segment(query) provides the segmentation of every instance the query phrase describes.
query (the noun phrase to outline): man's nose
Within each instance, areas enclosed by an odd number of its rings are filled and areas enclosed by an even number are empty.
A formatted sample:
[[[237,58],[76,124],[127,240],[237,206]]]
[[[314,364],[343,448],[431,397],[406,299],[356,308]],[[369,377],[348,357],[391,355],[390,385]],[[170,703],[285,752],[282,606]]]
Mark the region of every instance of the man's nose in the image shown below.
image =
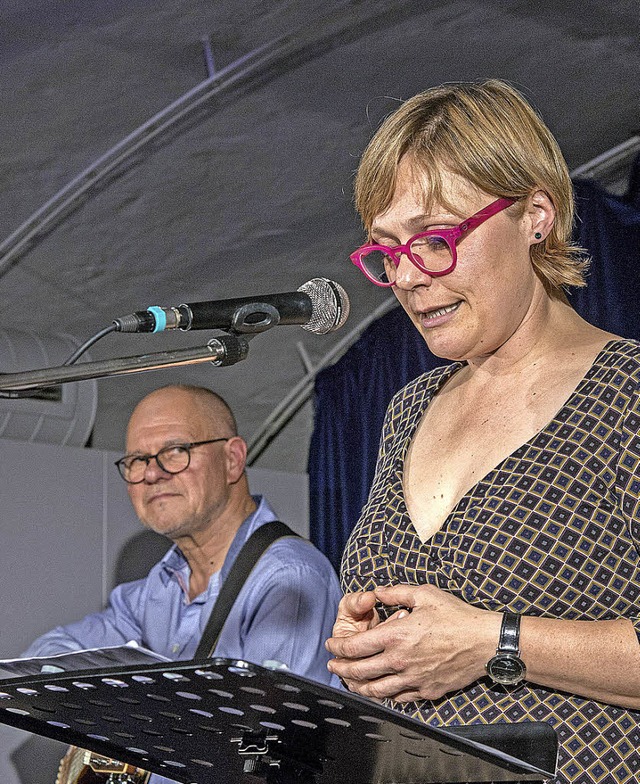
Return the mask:
[[[152,456],[147,461],[144,472],[144,481],[148,483],[152,483],[164,478],[167,478],[173,475],[164,470],[158,461],[156,456]]]

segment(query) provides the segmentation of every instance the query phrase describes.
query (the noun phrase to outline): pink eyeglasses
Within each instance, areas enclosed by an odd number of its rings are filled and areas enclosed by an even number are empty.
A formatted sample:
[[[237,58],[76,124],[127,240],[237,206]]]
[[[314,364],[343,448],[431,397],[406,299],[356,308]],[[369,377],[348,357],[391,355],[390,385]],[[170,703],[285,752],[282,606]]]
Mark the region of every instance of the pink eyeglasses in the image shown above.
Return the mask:
[[[502,211],[515,202],[515,199],[499,198],[456,226],[450,228],[430,230],[419,233],[410,238],[406,244],[393,247],[376,244],[365,244],[350,255],[350,259],[373,284],[386,288],[395,285],[397,267],[403,253],[420,270],[434,277],[443,276],[453,271],[457,262],[457,243],[463,235],[477,227],[494,215]]]

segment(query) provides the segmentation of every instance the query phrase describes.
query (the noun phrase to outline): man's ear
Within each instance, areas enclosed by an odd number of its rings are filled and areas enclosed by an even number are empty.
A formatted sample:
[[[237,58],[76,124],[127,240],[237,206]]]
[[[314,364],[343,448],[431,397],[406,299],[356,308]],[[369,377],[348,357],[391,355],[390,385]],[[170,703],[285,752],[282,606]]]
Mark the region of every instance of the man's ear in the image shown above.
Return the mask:
[[[529,240],[531,245],[540,243],[546,238],[551,231],[555,220],[556,211],[552,201],[548,194],[542,190],[537,190],[531,194],[528,198],[527,206],[525,214],[528,219],[528,223],[530,235]]]
[[[247,454],[247,444],[240,436],[234,436],[225,443],[225,448],[227,472],[227,478],[230,484],[236,483],[241,477],[245,470]]]

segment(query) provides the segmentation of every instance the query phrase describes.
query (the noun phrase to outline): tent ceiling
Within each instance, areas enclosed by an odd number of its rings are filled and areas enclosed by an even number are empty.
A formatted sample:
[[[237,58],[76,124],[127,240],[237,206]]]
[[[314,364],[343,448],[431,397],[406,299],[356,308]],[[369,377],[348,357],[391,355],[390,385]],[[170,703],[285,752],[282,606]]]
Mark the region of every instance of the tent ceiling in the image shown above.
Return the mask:
[[[0,327],[70,333],[83,340],[121,315],[150,306],[292,290],[319,274],[339,281],[351,295],[350,329],[388,296],[370,286],[345,259],[362,235],[351,207],[351,177],[361,150],[378,122],[399,100],[439,82],[494,76],[510,79],[539,107],[574,168],[639,132],[639,14],[636,0],[581,0],[421,2],[340,0],[326,2],[155,0],[68,0],[63,4],[32,0],[4,0],[0,30],[0,81],[3,97],[0,167],[4,195],[0,209],[0,240],[8,235],[54,194],[132,131],[207,77],[202,39],[208,38],[218,70],[287,34],[305,35],[314,46],[220,100],[210,101],[191,119],[140,152],[107,187],[100,188],[8,266],[0,277]],[[305,372],[297,343],[312,363],[318,362],[343,335],[314,336],[296,327],[282,327],[253,339],[247,361],[226,369],[203,366],[100,380],[98,411],[92,444],[119,450],[126,418],[134,402],[150,388],[177,380],[209,384],[228,398],[237,412],[242,432],[249,438]],[[311,421],[308,405],[260,457],[256,465],[293,470],[304,468]],[[175,336],[110,335],[92,349],[93,358],[124,356],[207,342],[209,332]],[[326,30],[342,32],[324,40]]]

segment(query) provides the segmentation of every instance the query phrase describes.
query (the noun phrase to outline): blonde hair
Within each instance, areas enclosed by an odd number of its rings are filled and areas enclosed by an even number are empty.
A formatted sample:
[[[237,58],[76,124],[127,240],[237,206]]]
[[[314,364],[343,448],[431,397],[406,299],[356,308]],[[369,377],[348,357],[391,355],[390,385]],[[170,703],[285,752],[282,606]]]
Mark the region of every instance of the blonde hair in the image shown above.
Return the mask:
[[[482,82],[444,85],[427,90],[406,101],[384,121],[368,145],[361,159],[355,182],[355,204],[366,231],[370,232],[374,219],[388,208],[393,197],[399,162],[405,156],[410,156],[412,165],[423,176],[425,205],[439,204],[451,209],[444,199],[442,176],[444,170],[458,175],[488,194],[520,200],[540,189],[547,194],[556,208],[555,222],[549,235],[541,242],[531,246],[531,263],[549,292],[557,292],[566,286],[583,286],[588,261],[583,257],[583,250],[570,242],[574,221],[574,195],[568,169],[557,142],[542,120],[517,90],[501,80],[489,80]]]

